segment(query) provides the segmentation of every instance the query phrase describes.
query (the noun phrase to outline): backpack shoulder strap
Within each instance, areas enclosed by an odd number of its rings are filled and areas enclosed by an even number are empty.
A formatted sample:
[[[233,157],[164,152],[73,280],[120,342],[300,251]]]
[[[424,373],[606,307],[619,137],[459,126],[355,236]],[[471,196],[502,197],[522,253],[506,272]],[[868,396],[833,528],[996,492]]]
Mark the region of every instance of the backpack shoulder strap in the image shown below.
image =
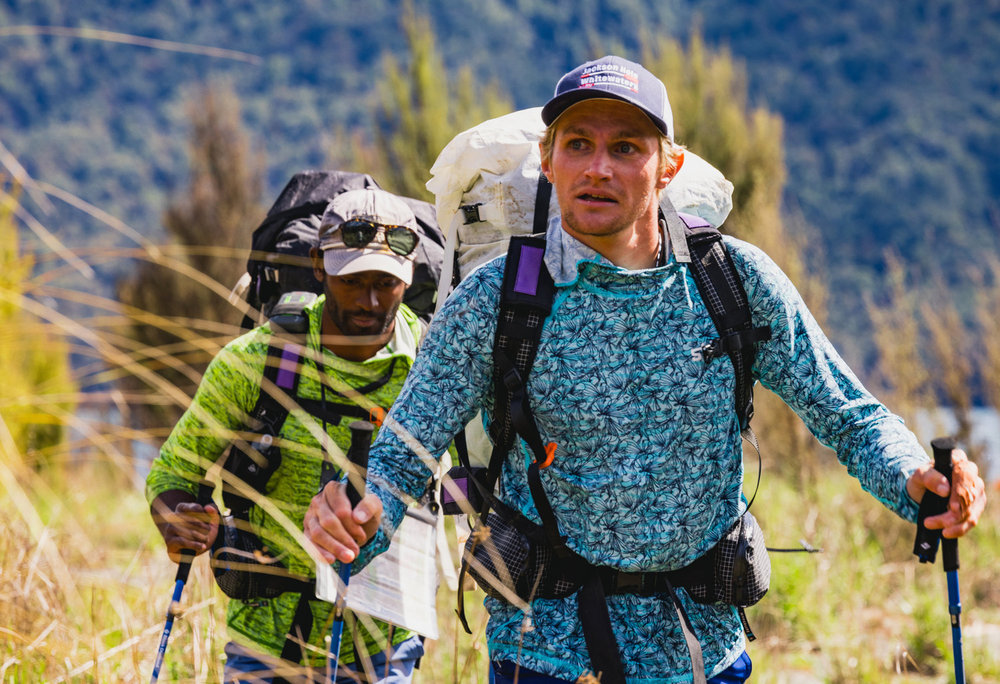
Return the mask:
[[[510,239],[505,267],[493,353],[494,369],[495,414],[490,430],[496,444],[506,452],[513,445],[515,434],[519,434],[528,442],[540,462],[545,460],[544,450],[532,417],[526,389],[527,380],[536,356],[544,322],[551,310],[555,294],[554,282],[544,263],[545,238],[537,236],[517,236]]]
[[[771,339],[770,326],[754,327],[748,299],[739,274],[723,240],[720,232],[702,219],[684,214],[674,214],[683,224],[686,246],[690,254],[689,266],[703,300],[719,336],[700,351],[706,364],[725,353],[731,358],[735,372],[735,406],[741,430],[748,430],[753,413],[753,401],[752,394],[753,380],[751,372],[755,357],[755,343]],[[667,215],[668,223],[672,219]]]
[[[249,430],[256,435],[252,443],[245,448],[233,443],[225,463],[225,469],[240,481],[258,492],[263,492],[267,483],[281,463],[281,452],[275,442],[288,414],[288,410],[271,389],[274,385],[289,396],[296,396],[300,376],[299,369],[301,362],[300,345],[279,339],[272,335],[268,345],[260,390],[250,417]],[[223,481],[223,497],[225,505],[233,511],[234,517],[245,518],[252,504],[250,499],[241,495],[237,488],[227,486]]]
[[[533,450],[537,463],[546,462],[546,450],[543,446],[531,412],[527,394],[526,383],[536,356],[545,319],[550,313],[555,294],[554,282],[544,263],[546,239],[542,236],[512,236],[509,242],[501,290],[497,323],[493,347],[493,369],[494,409],[489,431],[494,443],[486,476],[482,481],[474,477],[468,478],[481,494],[483,503],[479,512],[480,520],[484,521],[495,502],[494,489],[504,462],[517,434],[521,435]],[[457,612],[465,630],[471,634],[464,612],[464,592],[459,590]],[[464,555],[459,578],[459,587],[463,585],[468,566]],[[468,466],[468,457],[462,449],[458,455],[464,466]],[[541,182],[539,193],[551,191],[541,189]]]

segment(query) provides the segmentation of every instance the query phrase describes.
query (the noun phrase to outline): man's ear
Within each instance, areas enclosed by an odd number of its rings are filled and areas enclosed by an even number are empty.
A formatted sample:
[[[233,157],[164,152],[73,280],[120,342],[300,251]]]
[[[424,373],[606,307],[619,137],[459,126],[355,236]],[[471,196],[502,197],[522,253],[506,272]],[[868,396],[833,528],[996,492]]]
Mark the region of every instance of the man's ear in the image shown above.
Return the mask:
[[[551,173],[551,166],[549,162],[551,160],[546,159],[541,143],[539,143],[539,149],[541,157],[540,170],[546,177],[549,181],[551,183],[553,179]]]
[[[685,158],[684,150],[679,150],[676,154],[676,164],[672,170],[669,167],[665,168],[664,173],[659,180],[659,189],[661,190],[667,186],[671,181],[680,171],[683,165]]]
[[[314,274],[314,277],[320,282],[324,282],[326,276],[322,252],[316,247],[312,247],[309,252],[311,257]]]

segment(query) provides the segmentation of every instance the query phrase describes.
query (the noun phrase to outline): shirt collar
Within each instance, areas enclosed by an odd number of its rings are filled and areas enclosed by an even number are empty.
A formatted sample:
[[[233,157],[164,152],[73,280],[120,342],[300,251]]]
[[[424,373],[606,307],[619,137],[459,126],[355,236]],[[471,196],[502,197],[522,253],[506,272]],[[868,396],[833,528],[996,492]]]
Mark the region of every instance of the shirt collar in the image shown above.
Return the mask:
[[[593,263],[613,268],[619,268],[605,257],[567,233],[562,227],[560,215],[550,218],[546,232],[546,244],[544,262],[557,286],[567,286],[573,284],[578,278],[580,266],[585,263]],[[671,251],[663,220],[659,223],[661,238],[667,246],[667,261],[669,264]]]

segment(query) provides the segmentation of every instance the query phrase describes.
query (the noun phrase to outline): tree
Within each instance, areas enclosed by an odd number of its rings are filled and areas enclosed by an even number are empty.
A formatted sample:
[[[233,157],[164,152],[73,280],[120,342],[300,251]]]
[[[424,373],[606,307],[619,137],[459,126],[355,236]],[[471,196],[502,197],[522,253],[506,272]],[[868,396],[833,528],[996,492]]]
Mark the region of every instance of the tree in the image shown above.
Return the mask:
[[[494,84],[479,85],[471,70],[463,66],[453,78],[445,67],[437,49],[435,35],[428,19],[415,13],[411,3],[407,1],[401,21],[409,52],[409,63],[404,65],[388,54],[383,63],[384,78],[379,83],[377,104],[374,119],[374,146],[365,145],[356,135],[347,153],[354,168],[368,172],[387,190],[408,196],[432,200],[424,185],[429,177],[429,170],[441,150],[457,133],[485,120],[511,111],[512,106],[507,96]]]
[[[883,255],[888,267],[887,279],[892,286],[867,298],[867,311],[875,330],[874,342],[877,355],[875,380],[910,424],[923,417],[936,433],[953,429],[950,425],[936,424],[941,415],[928,410],[937,407],[945,408],[954,422],[953,435],[974,460],[983,455],[984,445],[972,441],[973,407],[980,403],[996,407],[1000,399],[1000,329],[996,315],[1000,307],[1000,260],[988,259],[985,269],[970,268],[970,277],[977,285],[971,316],[963,311],[960,299],[945,286],[946,275],[941,267],[930,271],[906,265],[898,254],[888,251]],[[937,287],[927,287],[928,281]]]
[[[781,118],[767,109],[750,107],[745,70],[724,50],[714,54],[707,51],[700,35],[694,34],[685,50],[676,40],[662,38],[648,44],[641,61],[667,85],[675,126],[677,141],[718,168],[734,184],[733,209],[721,229],[725,232],[755,244],[773,258],[797,286],[816,317],[821,320],[825,317],[825,289],[820,281],[805,270],[804,236],[790,234],[782,219],[781,200],[786,177]],[[757,412],[754,424],[760,434],[767,435],[765,452],[778,468],[800,479],[814,477],[817,464],[817,443],[802,423],[787,406],[771,393],[759,391],[755,394]]]
[[[32,258],[21,254],[14,216],[18,193],[5,178],[0,178],[0,332],[0,374],[3,378],[0,389],[0,451],[6,462],[19,461],[22,457],[37,469],[51,463],[51,449],[62,443],[65,437],[64,417],[73,412],[76,387],[70,371],[69,352],[66,342],[42,316],[41,305],[29,308],[30,281],[33,265]],[[9,453],[12,444],[18,453]]]
[[[252,231],[264,215],[260,203],[264,163],[253,154],[241,124],[238,99],[229,88],[205,87],[188,105],[191,123],[190,158],[190,178],[187,189],[175,197],[164,213],[164,224],[171,241],[162,251],[162,256],[140,264],[132,276],[118,283],[118,294],[130,322],[129,335],[134,343],[134,357],[192,395],[206,365],[222,345],[237,334],[241,314],[225,297],[244,270]],[[157,406],[153,404],[135,407],[134,421],[145,427],[162,422],[173,424],[184,406]],[[130,388],[147,387],[132,375],[121,380]]]

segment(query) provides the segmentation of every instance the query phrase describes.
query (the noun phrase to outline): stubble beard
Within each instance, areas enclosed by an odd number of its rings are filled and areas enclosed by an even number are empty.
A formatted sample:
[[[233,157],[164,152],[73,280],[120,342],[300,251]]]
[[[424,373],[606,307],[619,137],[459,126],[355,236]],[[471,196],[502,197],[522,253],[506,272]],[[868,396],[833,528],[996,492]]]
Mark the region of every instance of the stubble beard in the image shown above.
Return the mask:
[[[397,303],[384,313],[353,311],[346,311],[341,309],[328,290],[326,291],[327,300],[326,305],[329,317],[340,334],[347,336],[359,336],[380,337],[388,334],[392,329],[399,304]],[[377,319],[371,326],[358,326],[351,322],[350,317],[356,315],[373,316]]]
[[[617,219],[611,218],[605,223],[597,224],[579,221],[577,215],[572,209],[562,213],[562,221],[571,234],[580,236],[609,237],[626,231],[640,221],[651,199],[647,196],[625,215]]]

